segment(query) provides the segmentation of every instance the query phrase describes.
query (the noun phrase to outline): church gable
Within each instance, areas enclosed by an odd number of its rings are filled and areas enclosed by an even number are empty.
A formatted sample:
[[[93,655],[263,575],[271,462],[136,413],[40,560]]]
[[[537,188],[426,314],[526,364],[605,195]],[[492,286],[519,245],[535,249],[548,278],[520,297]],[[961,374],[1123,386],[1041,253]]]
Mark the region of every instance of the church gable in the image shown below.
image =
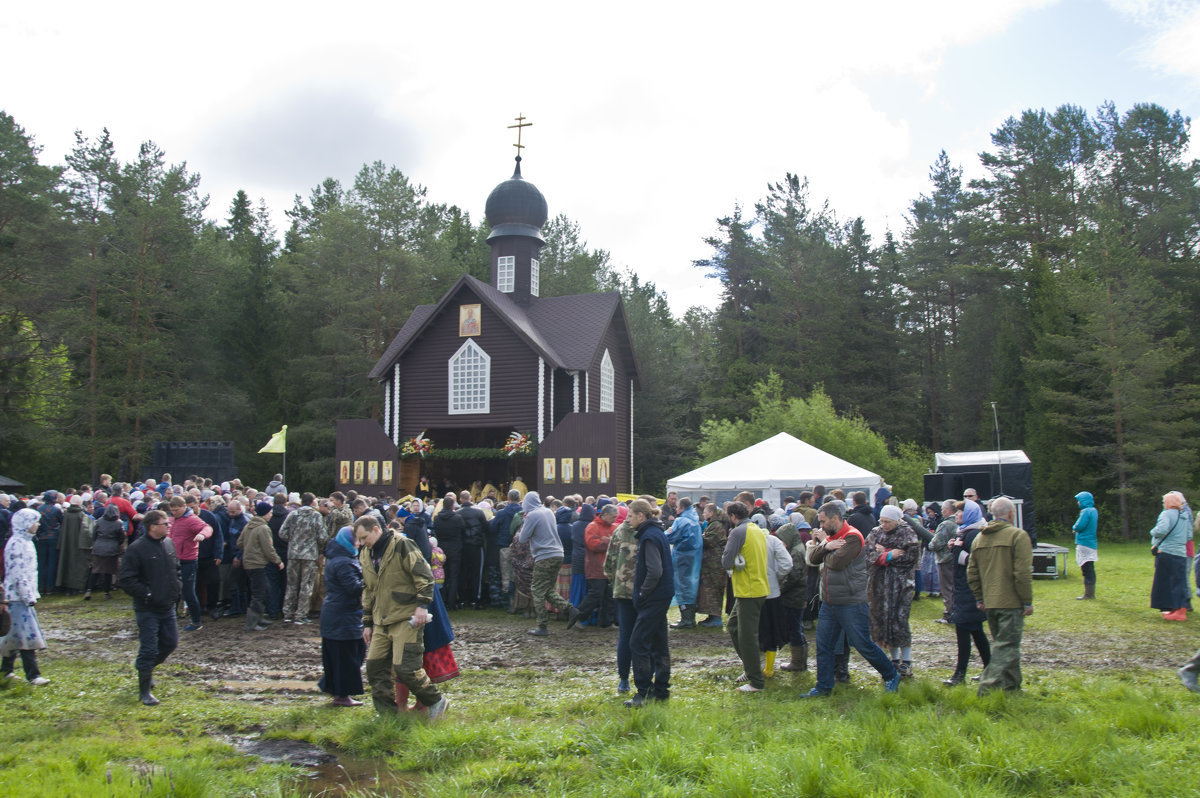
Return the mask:
[[[464,281],[451,290],[408,344],[398,360],[402,384],[399,393],[400,437],[409,437],[429,427],[507,426],[511,429],[533,429],[537,416],[537,383],[539,355],[516,329],[469,283]]]

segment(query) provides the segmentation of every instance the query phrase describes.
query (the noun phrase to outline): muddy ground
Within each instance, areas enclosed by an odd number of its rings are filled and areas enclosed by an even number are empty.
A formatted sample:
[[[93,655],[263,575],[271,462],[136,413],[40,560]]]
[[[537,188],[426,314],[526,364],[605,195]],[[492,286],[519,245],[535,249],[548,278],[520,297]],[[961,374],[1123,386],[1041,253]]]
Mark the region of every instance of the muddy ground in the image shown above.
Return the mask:
[[[185,676],[245,700],[266,700],[290,693],[312,693],[321,674],[319,626],[276,623],[264,632],[247,633],[242,619],[229,618],[206,622],[202,631],[181,634],[180,646],[168,662],[187,666]],[[463,672],[520,669],[549,677],[567,671],[595,675],[606,683],[615,673],[616,629],[566,628],[563,622],[551,622],[549,638],[531,638],[526,633],[532,622],[497,610],[463,610],[451,617],[457,638],[452,649]],[[127,600],[118,592],[113,599],[83,602],[77,597],[53,597],[39,604],[39,614],[50,648],[45,658],[79,657],[131,663],[137,644],[133,615]],[[1084,636],[1072,637],[1031,623],[1025,628],[1024,661],[1029,668],[1162,668],[1175,665],[1180,653],[1150,640],[1119,637],[1099,628]],[[942,677],[953,668],[955,654],[954,627],[932,622],[940,613],[940,600],[922,599],[913,609],[914,664],[919,675]],[[723,629],[672,630],[670,635],[673,668],[678,672],[701,668],[735,677],[741,670]],[[854,655],[852,668],[870,668]]]

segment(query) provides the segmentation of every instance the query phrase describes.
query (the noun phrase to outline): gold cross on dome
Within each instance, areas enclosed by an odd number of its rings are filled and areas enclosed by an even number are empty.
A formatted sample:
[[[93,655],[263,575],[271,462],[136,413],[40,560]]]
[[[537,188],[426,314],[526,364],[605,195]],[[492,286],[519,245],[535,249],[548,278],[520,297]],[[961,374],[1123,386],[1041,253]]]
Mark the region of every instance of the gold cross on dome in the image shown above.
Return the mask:
[[[532,126],[532,122],[525,122],[525,117],[521,114],[515,118],[518,124],[509,126],[508,129],[516,128],[518,131],[518,142],[512,146],[518,147],[518,155],[520,155],[520,150],[524,147],[521,143],[522,128]]]

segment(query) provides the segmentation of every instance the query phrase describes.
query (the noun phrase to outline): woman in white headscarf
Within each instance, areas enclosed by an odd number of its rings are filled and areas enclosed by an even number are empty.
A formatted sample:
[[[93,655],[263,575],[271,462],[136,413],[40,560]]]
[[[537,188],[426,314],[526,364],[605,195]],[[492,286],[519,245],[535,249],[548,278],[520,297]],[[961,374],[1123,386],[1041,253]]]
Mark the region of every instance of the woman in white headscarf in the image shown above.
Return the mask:
[[[914,592],[914,574],[920,555],[921,546],[918,536],[898,507],[888,505],[881,510],[879,525],[868,534],[865,548],[868,554],[868,595],[871,638],[886,651],[890,650],[892,660],[902,678],[912,678],[911,633],[909,619]]]
[[[33,539],[38,527],[39,515],[37,511],[25,507],[11,518],[12,534],[4,549],[5,575],[3,588],[12,618],[11,628],[6,636],[0,639],[0,678],[16,678],[13,670],[16,658],[19,652],[27,681],[36,686],[47,684],[50,680],[41,676],[37,661],[36,651],[47,647],[36,616],[35,606],[40,597],[38,590],[38,561]]]

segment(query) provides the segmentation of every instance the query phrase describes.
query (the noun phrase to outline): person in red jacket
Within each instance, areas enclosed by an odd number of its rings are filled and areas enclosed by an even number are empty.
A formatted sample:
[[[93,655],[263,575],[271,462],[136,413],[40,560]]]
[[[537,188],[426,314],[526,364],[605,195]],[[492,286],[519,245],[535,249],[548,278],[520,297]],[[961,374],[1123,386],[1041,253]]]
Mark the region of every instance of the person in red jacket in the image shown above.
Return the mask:
[[[611,503],[603,506],[596,517],[585,529],[585,545],[586,549],[585,570],[587,593],[578,607],[580,619],[587,619],[596,608],[601,611],[596,625],[600,628],[607,628],[612,625],[615,612],[611,583],[604,571],[604,564],[609,545],[616,523],[618,507]]]
[[[191,618],[191,622],[183,631],[197,631],[203,628],[202,610],[197,596],[195,587],[198,564],[198,543],[213,535],[213,529],[190,510],[182,496],[173,496],[168,504],[172,517],[169,534],[176,550],[180,565],[180,573],[182,581],[182,594]]]

